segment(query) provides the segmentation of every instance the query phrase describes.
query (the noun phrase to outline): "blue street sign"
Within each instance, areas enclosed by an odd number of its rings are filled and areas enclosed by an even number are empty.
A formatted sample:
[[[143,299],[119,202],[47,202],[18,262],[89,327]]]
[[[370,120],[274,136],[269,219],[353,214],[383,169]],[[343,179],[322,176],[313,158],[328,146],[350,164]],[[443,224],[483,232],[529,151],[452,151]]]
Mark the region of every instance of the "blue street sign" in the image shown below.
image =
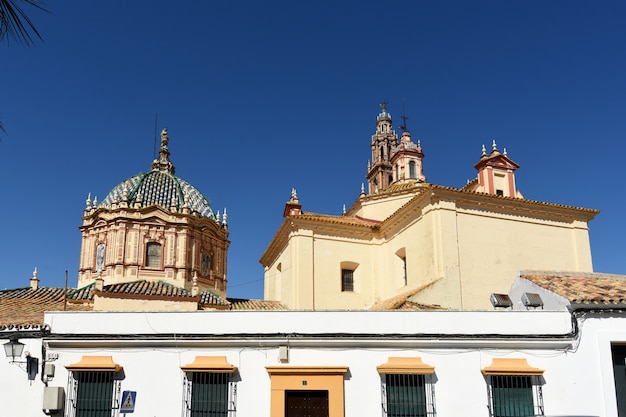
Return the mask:
[[[134,412],[136,397],[136,391],[123,391],[120,409],[120,413],[132,413]]]

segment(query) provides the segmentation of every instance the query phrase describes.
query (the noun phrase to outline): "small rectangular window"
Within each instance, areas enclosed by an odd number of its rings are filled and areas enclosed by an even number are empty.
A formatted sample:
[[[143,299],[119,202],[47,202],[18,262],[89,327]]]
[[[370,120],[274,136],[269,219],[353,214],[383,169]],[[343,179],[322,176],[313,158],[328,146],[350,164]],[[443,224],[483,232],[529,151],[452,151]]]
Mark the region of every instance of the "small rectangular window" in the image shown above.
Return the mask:
[[[201,372],[186,372],[185,376],[184,399],[184,417],[235,417],[236,387],[235,383],[231,381],[231,373]]]
[[[154,242],[148,242],[146,249],[146,259],[145,266],[151,268],[161,268],[161,244]]]
[[[539,382],[539,377],[535,376],[513,375],[492,375],[488,377],[490,417],[515,417],[544,416],[542,391]]]
[[[385,417],[432,417],[436,416],[434,405],[434,388],[432,382],[432,375],[428,374],[384,374],[383,393],[383,413]]]
[[[69,373],[68,388],[68,398],[67,417],[109,417],[114,416],[116,411],[119,407],[120,381],[115,379],[115,372],[108,372],[75,371]]]
[[[342,292],[353,292],[354,290],[354,271],[349,269],[343,269],[341,270],[342,278]]]

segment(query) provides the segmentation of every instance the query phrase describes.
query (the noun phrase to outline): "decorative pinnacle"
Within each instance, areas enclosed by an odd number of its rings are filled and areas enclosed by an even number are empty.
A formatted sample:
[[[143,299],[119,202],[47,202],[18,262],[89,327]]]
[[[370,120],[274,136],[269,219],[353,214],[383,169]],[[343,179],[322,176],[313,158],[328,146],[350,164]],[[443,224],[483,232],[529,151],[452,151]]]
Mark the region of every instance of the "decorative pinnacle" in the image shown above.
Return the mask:
[[[495,139],[494,139],[492,143],[492,149],[493,151],[497,151],[497,147]]]
[[[482,156],[486,156],[486,148],[484,144],[482,146]]]
[[[297,196],[296,189],[294,188],[292,188],[290,200],[289,202],[294,203],[298,203],[299,201],[298,197]]]
[[[174,166],[169,160],[170,153],[168,147],[169,138],[167,132],[167,127],[164,127],[161,133],[161,142],[159,152],[159,158],[154,160],[152,164],[152,169],[155,170],[165,171],[174,174],[175,170]]]

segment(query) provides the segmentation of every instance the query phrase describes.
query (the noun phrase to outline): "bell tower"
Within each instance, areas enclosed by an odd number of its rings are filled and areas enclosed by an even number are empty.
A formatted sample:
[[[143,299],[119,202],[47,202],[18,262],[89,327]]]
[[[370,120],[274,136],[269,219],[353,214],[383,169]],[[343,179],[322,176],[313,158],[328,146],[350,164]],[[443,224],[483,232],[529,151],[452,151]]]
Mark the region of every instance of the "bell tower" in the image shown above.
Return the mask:
[[[398,145],[398,136],[392,128],[392,119],[386,108],[387,104],[385,101],[380,104],[381,110],[377,118],[376,127],[376,133],[372,135],[371,148],[371,159],[368,163],[368,171],[367,175],[368,185],[368,194],[375,194],[387,188],[393,181],[393,167],[391,158]]]
[[[403,121],[401,128],[403,132],[397,150],[391,155],[391,163],[394,170],[393,175],[394,183],[408,181],[419,182],[421,183],[427,181],[423,173],[423,166],[422,162],[424,156],[419,139],[415,144],[411,139],[411,135],[407,127],[406,120],[409,118],[403,113],[402,117]]]
[[[517,190],[515,180],[515,172],[520,166],[508,157],[506,149],[501,153],[497,147],[495,139],[492,144],[492,151],[488,154],[483,144],[482,149],[482,153],[479,162],[474,165],[478,172],[477,184],[474,188],[474,191],[501,196],[515,198],[523,198],[520,192]]]

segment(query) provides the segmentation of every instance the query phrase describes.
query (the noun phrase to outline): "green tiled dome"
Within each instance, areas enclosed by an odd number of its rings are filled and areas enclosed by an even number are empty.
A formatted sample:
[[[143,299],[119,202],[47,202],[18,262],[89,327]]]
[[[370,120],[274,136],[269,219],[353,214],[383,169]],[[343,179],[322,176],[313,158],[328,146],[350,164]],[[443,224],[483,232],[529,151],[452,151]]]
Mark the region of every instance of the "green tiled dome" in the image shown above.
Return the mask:
[[[173,164],[169,161],[168,140],[167,132],[165,128],[161,134],[161,146],[159,152],[159,158],[153,161],[152,168],[150,172],[131,177],[114,187],[98,206],[109,208],[125,201],[130,207],[147,207],[156,205],[168,210],[174,210],[181,212],[187,207],[191,213],[216,220],[216,217],[207,199],[194,187],[186,181],[174,175],[175,170]]]

